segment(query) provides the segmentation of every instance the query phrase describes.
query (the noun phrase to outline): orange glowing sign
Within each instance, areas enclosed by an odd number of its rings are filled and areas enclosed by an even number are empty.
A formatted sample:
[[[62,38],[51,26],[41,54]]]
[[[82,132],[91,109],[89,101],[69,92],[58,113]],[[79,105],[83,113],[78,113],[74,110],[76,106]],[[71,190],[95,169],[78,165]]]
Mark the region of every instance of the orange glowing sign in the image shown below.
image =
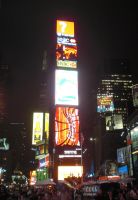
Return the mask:
[[[57,28],[56,26],[57,30],[56,31],[58,36],[63,36],[74,37],[74,22],[66,21],[57,20]]]
[[[60,44],[57,44],[56,49],[56,59],[59,60],[68,60],[77,61],[77,46],[72,46]]]
[[[62,146],[67,145],[73,146],[75,145],[79,146],[80,145],[79,136],[79,122],[78,109],[74,108],[66,107],[56,107],[55,120],[55,141],[56,145]]]

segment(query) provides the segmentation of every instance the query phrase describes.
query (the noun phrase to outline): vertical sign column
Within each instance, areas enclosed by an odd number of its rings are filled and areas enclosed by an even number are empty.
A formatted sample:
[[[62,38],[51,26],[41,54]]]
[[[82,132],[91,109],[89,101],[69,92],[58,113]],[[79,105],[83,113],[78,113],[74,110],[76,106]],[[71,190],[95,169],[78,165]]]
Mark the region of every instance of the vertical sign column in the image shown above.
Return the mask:
[[[63,150],[67,150],[69,149],[73,151],[76,147],[80,146],[79,125],[79,112],[78,107],[79,103],[78,90],[78,81],[77,58],[77,43],[75,37],[74,26],[74,22],[68,21],[57,20],[56,25],[57,40],[56,49],[56,59],[55,82],[55,148],[61,149],[62,154]],[[67,169],[75,169],[71,171],[66,169],[66,176],[68,176],[74,172],[76,167],[80,167],[82,166],[73,166]],[[71,161],[70,156],[72,156],[72,161],[74,155],[66,155],[66,159],[68,156],[70,160],[70,165],[74,163]],[[68,164],[68,160],[67,163],[64,159],[64,164]],[[66,168],[68,165],[62,167]],[[83,174],[79,174],[80,177]],[[59,170],[60,168],[61,166],[59,166]]]

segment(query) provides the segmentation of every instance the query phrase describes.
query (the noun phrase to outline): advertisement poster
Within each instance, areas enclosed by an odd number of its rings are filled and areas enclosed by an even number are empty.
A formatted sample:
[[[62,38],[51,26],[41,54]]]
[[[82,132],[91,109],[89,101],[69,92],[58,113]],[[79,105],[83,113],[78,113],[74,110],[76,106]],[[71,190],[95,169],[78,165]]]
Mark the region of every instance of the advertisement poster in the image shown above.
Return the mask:
[[[38,142],[42,140],[43,132],[43,113],[33,113],[33,129],[32,140],[32,144],[34,144],[34,145]]]
[[[61,70],[56,70],[55,77],[55,104],[58,105],[73,105],[78,106],[78,73],[77,71]]]
[[[133,84],[132,91],[133,103],[134,107],[138,107],[138,84],[134,85]]]
[[[57,25],[56,29],[58,29],[56,31],[58,36],[75,37],[74,36],[74,22],[67,21],[57,20]]]
[[[58,107],[56,108],[55,119],[55,144],[61,146],[67,145],[74,146],[74,145],[78,146],[80,145],[79,136],[79,122],[78,109],[67,107]]]
[[[109,131],[123,129],[123,122],[122,115],[115,114],[115,115],[110,116],[106,116],[106,130]]]
[[[113,96],[97,96],[97,112],[101,112],[99,113],[104,112],[114,111]]]

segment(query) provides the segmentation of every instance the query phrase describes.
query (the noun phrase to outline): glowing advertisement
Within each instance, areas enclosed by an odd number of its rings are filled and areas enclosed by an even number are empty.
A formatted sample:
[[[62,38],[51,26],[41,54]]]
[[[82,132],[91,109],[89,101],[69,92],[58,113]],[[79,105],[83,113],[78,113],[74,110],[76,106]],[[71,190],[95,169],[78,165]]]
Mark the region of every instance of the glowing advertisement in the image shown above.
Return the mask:
[[[61,60],[57,60],[57,65],[58,67],[71,68],[77,68],[77,61],[67,61],[63,60],[65,61]]]
[[[49,155],[48,153],[45,157],[39,160],[39,168],[48,167],[49,167]]]
[[[9,150],[9,143],[7,142],[7,138],[0,138],[0,150]]]
[[[35,185],[35,184],[37,180],[36,175],[37,177],[35,169],[34,171],[30,171],[30,185]]]
[[[60,70],[56,70],[55,73],[55,104],[58,105],[71,105],[78,106],[78,72],[76,71]]]
[[[115,114],[115,115],[110,116],[106,116],[106,129],[107,131],[111,131],[121,129],[123,129],[123,122],[122,115]]]
[[[46,139],[47,144],[49,140],[49,113],[45,113],[45,129]]]
[[[33,113],[33,127],[32,142],[33,146],[34,145],[38,142],[42,140],[43,132],[43,113]]]
[[[97,96],[97,112],[101,112],[99,113],[104,112],[114,111],[113,96]]]
[[[79,136],[79,122],[78,109],[67,107],[56,107],[55,118],[55,144],[61,146],[68,145],[72,146],[76,145],[78,146],[80,145]]]
[[[76,42],[75,38],[65,37],[57,37],[57,43],[60,44],[68,45],[75,46],[77,45]]]
[[[60,44],[57,44],[56,49],[56,59],[59,60],[73,60],[71,61],[75,60],[76,62],[77,58],[77,46],[72,46]]]
[[[133,103],[134,107],[138,107],[138,84],[134,85],[133,84],[132,91]]]
[[[36,156],[40,155],[45,154],[45,144],[40,144],[42,145],[37,146],[36,152]]]
[[[83,173],[83,167],[81,166],[58,166],[58,180],[64,180],[65,178],[74,176],[75,177],[81,177]]]
[[[56,56],[57,66],[60,67],[65,67],[76,68],[77,66],[77,46],[72,46],[60,44],[57,44],[56,49]]]
[[[138,152],[138,126],[136,127],[131,130],[131,134],[132,146],[132,150],[133,152],[132,153],[136,152],[137,154]]]
[[[57,20],[56,32],[58,36],[75,37],[74,36],[74,22],[67,21]]]

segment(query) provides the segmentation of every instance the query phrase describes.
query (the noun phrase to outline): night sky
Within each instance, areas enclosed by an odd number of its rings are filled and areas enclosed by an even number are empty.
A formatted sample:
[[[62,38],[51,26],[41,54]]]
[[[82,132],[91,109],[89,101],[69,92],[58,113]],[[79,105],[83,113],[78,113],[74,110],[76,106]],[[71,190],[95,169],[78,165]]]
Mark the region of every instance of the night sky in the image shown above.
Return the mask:
[[[79,87],[82,98],[82,108],[87,121],[89,107],[92,103],[93,96],[99,76],[104,64],[104,59],[115,58],[125,58],[129,59],[132,73],[136,84],[138,81],[138,60],[136,56],[138,49],[138,41],[137,34],[138,27],[137,8],[136,4],[124,1],[120,3],[109,1],[91,1],[91,6],[88,1],[82,1],[78,0],[74,1],[66,1],[26,0],[21,1],[17,0],[5,0],[1,1],[0,16],[0,64],[8,64],[11,72],[11,101],[10,108],[11,114],[10,116],[12,121],[23,120],[29,118],[37,103],[39,92],[39,78],[38,73],[42,65],[43,51],[47,50],[50,56],[53,52],[53,41],[56,33],[55,22],[56,19],[75,20],[76,35],[78,42],[78,65],[80,73],[80,83]]]

